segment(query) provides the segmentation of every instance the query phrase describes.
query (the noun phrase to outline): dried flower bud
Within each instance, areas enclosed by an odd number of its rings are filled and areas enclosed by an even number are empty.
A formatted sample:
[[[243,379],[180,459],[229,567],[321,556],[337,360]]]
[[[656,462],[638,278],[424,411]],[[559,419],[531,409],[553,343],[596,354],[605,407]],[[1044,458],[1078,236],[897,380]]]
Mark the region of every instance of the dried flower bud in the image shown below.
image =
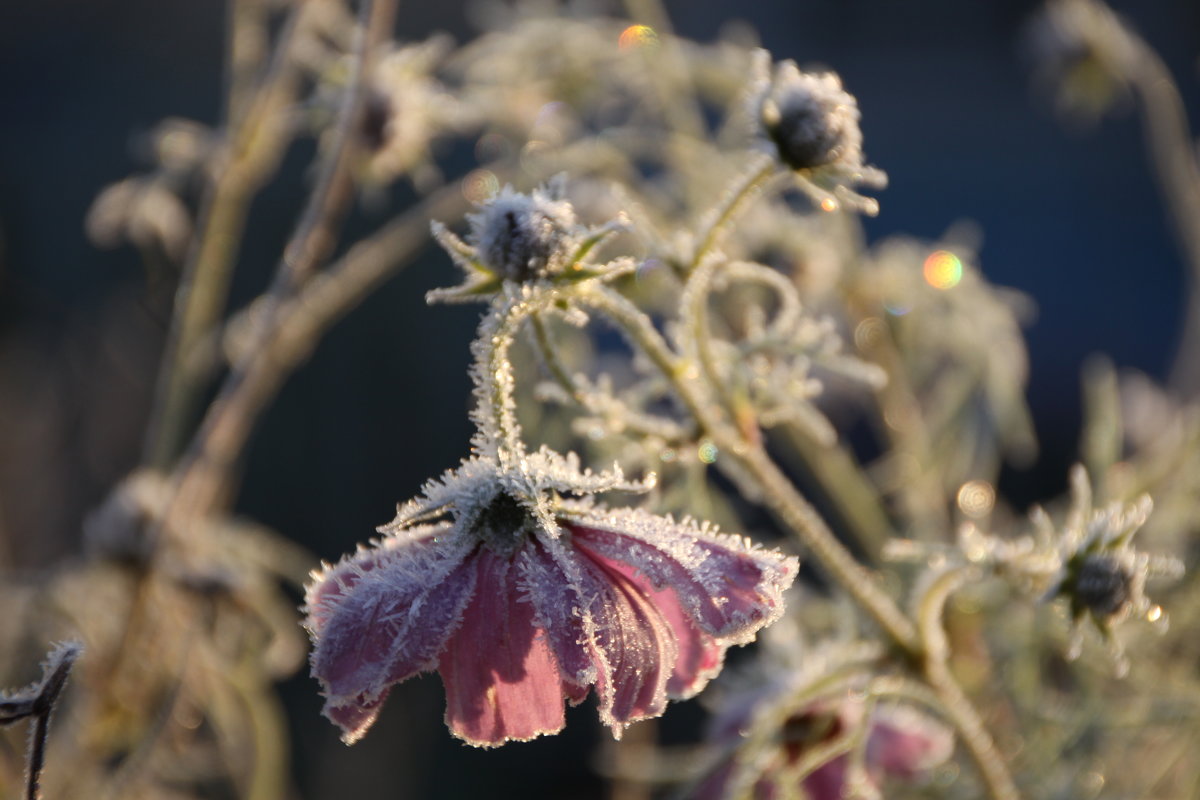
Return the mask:
[[[855,98],[843,90],[839,77],[833,73],[802,73],[792,60],[779,64],[770,92],[762,103],[760,114],[765,133],[776,144],[780,158],[793,169],[811,169],[842,160],[861,162],[862,135],[859,126],[859,112]]]
[[[1058,109],[1086,121],[1093,121],[1128,95],[1128,75],[1137,68],[1142,56],[1124,21],[1103,4],[1084,0],[1056,0],[1045,5],[1031,20],[1024,38],[1024,49],[1035,67],[1039,81],[1057,94]]]
[[[514,192],[510,187],[506,188],[479,212],[469,217],[471,232],[468,238],[476,246],[480,259],[486,266],[506,279],[521,282],[548,276],[560,267],[574,241],[572,233],[576,225],[575,213],[570,203],[558,196],[554,186],[547,190],[536,190],[529,195]]]
[[[840,78],[832,72],[806,74],[791,60],[780,62],[772,71],[769,53],[760,50],[754,64],[755,77],[748,94],[748,109],[760,147],[796,173],[802,187],[827,211],[845,203],[867,214],[877,213],[877,203],[852,191],[848,185],[857,184],[880,187],[887,183],[884,172],[863,164],[862,134],[859,124],[860,115],[856,99],[843,89]]]
[[[632,270],[636,265],[629,259],[620,259],[602,266],[589,265],[587,258],[607,236],[629,226],[623,215],[602,226],[590,228],[578,224],[573,206],[565,198],[565,177],[560,175],[529,194],[518,193],[509,186],[481,204],[478,212],[467,216],[469,229],[464,242],[439,222],[432,224],[433,235],[466,275],[466,280],[457,287],[436,290],[427,295],[430,301],[486,300],[497,294],[505,284],[532,284],[542,282],[561,285],[594,278],[611,279]]]

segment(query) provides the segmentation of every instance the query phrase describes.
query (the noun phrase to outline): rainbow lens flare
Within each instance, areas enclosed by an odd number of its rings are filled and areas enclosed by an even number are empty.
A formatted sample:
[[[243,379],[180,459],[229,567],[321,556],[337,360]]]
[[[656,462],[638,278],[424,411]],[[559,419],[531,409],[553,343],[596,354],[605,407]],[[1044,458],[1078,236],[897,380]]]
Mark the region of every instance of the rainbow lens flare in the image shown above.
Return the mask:
[[[939,250],[929,255],[924,263],[923,274],[927,283],[937,289],[946,290],[954,287],[961,281],[963,270],[962,261],[954,254],[945,250]]]
[[[620,34],[618,45],[621,50],[629,50],[641,47],[654,46],[658,45],[658,35],[651,26],[636,24],[628,27]]]

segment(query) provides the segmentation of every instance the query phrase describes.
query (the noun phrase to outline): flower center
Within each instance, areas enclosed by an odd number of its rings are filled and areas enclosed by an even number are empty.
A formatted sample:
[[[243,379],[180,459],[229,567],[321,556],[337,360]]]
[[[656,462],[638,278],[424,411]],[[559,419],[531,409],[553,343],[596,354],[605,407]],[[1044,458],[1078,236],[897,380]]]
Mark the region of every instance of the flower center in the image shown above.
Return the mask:
[[[1088,555],[1080,566],[1075,588],[1076,600],[1099,617],[1108,617],[1119,613],[1130,600],[1132,579],[1132,575],[1123,565],[1113,558],[1102,555]]]
[[[507,493],[499,492],[465,521],[465,529],[496,553],[503,555],[508,555],[516,551],[524,542],[526,537],[533,534],[537,526],[537,520],[527,508]]]

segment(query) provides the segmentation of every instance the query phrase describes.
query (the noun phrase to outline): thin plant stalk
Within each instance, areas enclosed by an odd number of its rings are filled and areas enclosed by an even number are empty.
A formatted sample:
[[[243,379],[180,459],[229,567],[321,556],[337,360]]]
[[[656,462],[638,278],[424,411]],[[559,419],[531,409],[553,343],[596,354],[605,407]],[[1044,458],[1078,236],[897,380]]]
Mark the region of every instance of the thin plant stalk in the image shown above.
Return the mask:
[[[287,126],[281,122],[282,110],[293,100],[298,82],[296,66],[292,58],[292,46],[304,6],[293,8],[280,32],[271,62],[244,114],[235,122],[217,159],[218,166],[202,205],[198,236],[187,259],[176,295],[175,312],[165,346],[143,450],[143,464],[163,470],[171,465],[186,440],[188,426],[195,412],[204,377],[195,374],[190,357],[194,347],[216,326],[225,308],[235,257],[243,235],[250,201],[276,168],[289,135]]]
[[[1143,101],[1141,118],[1146,134],[1148,150],[1180,244],[1189,267],[1186,283],[1187,302],[1182,332],[1170,375],[1172,385],[1190,397],[1200,392],[1200,165],[1182,100],[1169,71],[1155,52],[1139,38],[1126,31],[1137,56],[1130,64],[1129,78]]]
[[[816,511],[808,504],[761,446],[747,443],[730,423],[721,417],[716,405],[697,388],[697,381],[685,378],[692,371],[682,365],[645,316],[622,296],[607,290],[597,290],[586,301],[618,325],[630,341],[658,367],[719,448],[734,458],[757,481],[765,503],[795,534],[835,580],[907,655],[921,664],[920,673],[940,699],[945,715],[958,731],[993,800],[1015,800],[1020,796],[987,730],[974,707],[948,669],[944,647],[932,654],[925,639],[933,634],[924,627],[919,631],[912,621],[878,585],[875,577],[844,548]]]

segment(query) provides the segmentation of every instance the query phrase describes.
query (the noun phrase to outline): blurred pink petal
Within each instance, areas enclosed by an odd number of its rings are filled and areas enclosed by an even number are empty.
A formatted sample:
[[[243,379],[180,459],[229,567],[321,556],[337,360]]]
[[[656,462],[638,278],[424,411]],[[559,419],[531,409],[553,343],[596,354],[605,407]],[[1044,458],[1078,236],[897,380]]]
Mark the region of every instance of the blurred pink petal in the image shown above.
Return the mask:
[[[787,777],[780,767],[795,766],[814,749],[843,740],[866,723],[869,727],[864,763],[865,778],[874,789],[883,790],[887,779],[914,781],[952,756],[954,740],[949,728],[908,706],[881,705],[865,720],[866,705],[860,700],[845,698],[818,700],[791,714],[777,733],[778,756],[759,758],[753,796],[758,800],[793,795],[794,789],[783,784]],[[737,745],[761,708],[782,701],[793,689],[780,685],[750,689],[726,698],[726,710],[717,717],[709,738],[727,750],[725,756],[688,796],[693,800],[707,800],[726,796],[736,763]],[[842,800],[847,787],[849,757],[842,753],[819,766],[801,780],[805,795],[811,800]]]
[[[478,573],[476,594],[457,632],[449,639],[438,665],[447,696],[446,724],[456,735],[475,746],[494,746],[508,740],[527,740],[543,734],[559,732],[564,724],[563,692],[557,666],[543,635],[534,625],[532,604],[522,601],[514,589],[511,562],[483,549],[472,561]]]

